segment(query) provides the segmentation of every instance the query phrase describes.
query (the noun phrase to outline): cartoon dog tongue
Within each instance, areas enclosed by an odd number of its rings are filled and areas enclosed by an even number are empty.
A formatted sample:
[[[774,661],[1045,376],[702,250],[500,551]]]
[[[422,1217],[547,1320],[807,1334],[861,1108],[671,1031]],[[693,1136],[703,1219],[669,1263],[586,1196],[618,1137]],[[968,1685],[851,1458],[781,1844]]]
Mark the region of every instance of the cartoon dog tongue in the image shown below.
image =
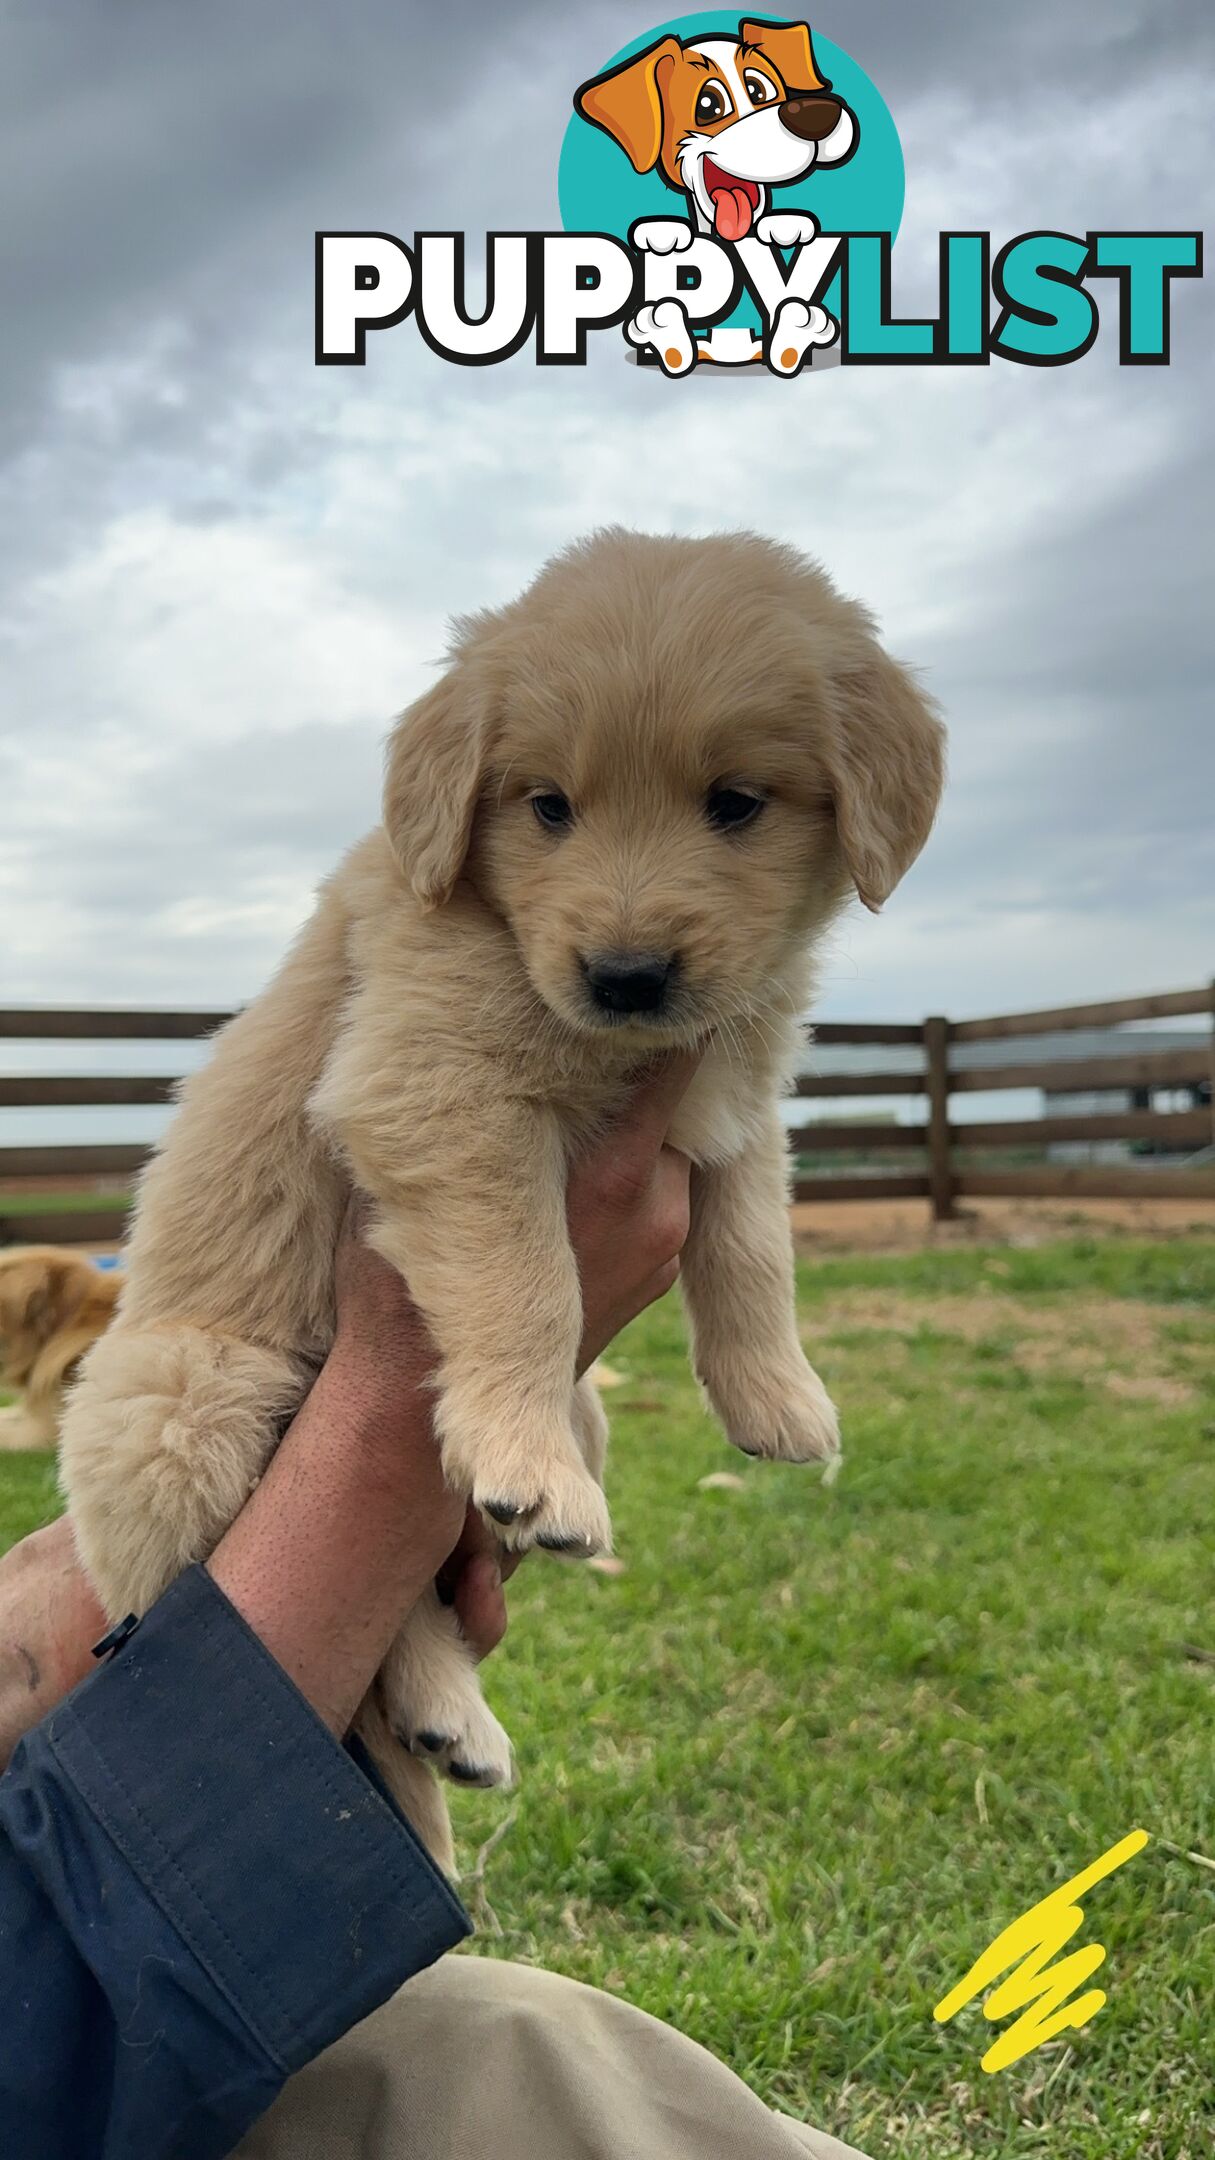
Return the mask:
[[[715,231],[721,239],[731,242],[739,241],[748,234],[752,222],[752,207],[749,193],[740,185],[730,186],[723,184],[711,189]]]

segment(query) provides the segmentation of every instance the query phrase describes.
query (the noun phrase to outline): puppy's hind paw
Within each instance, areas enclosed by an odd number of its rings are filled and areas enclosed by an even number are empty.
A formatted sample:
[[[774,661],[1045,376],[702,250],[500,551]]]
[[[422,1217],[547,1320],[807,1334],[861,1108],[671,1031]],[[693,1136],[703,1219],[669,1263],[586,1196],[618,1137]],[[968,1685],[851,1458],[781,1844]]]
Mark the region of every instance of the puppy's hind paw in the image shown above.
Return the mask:
[[[475,1686],[457,1696],[429,1690],[424,1682],[405,1705],[396,1705],[393,1722],[396,1735],[412,1754],[431,1763],[435,1770],[457,1783],[477,1787],[509,1785],[513,1778],[513,1753],[510,1738]]]
[[[767,354],[770,368],[781,376],[794,376],[800,371],[808,351],[834,342],[838,327],[824,309],[791,297],[782,302],[775,316],[768,339]]]
[[[626,333],[630,341],[641,348],[652,348],[665,374],[672,378],[684,375],[695,366],[697,354],[685,308],[678,299],[668,298],[642,307],[626,326]]]
[[[800,1368],[786,1374],[766,1376],[763,1384],[751,1390],[745,1404],[734,1407],[723,1420],[731,1443],[743,1453],[758,1459],[801,1463],[820,1462],[827,1466],[830,1477],[839,1463],[841,1450],[838,1414],[817,1374],[804,1360]]]

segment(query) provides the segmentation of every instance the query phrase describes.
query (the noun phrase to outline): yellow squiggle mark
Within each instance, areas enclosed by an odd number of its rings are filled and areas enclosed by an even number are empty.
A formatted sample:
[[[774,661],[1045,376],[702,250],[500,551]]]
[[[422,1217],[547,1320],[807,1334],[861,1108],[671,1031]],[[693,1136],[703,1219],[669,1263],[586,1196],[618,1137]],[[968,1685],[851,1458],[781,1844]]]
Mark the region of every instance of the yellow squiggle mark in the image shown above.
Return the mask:
[[[1149,1840],[1146,1831],[1136,1829],[1004,1930],[976,1962],[961,1982],[935,2006],[934,2021],[944,2024],[1011,1966],[1016,1967],[984,2003],[984,2017],[990,2021],[1023,2012],[982,2057],[981,2068],[990,2074],[1009,2067],[1063,2030],[1081,2027],[1100,2010],[1108,1997],[1097,1987],[1073,2002],[1068,1998],[1105,1961],[1106,1949],[1096,1944],[1076,1951],[1055,1966],[1049,1962],[1084,1922],[1079,1900],[1088,1890],[1139,1852]]]

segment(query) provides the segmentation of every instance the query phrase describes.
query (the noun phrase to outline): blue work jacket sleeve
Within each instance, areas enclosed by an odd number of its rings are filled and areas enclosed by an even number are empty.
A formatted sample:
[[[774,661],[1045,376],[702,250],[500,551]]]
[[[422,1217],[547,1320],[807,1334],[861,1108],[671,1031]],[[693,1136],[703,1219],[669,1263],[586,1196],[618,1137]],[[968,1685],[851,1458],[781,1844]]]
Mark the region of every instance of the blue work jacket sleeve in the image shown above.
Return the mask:
[[[25,2160],[220,2160],[273,2099],[285,2079],[470,1931],[461,1905],[358,1751],[340,1746],[203,1568],[182,1575],[121,1646],[22,1742],[0,1784],[0,2154]]]

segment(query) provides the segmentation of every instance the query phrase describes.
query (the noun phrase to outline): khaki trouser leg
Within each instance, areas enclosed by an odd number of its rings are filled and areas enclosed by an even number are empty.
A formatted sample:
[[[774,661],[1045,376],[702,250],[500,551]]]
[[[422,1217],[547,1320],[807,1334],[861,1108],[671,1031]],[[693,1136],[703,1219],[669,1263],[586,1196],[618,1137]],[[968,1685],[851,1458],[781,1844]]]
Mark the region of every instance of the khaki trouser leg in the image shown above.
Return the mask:
[[[850,2146],[770,2111],[727,2069],[698,2045],[621,2000],[542,1970],[462,1955],[448,1957],[407,1985],[396,1997],[292,2079],[266,2116],[242,2141],[234,2160],[511,2160],[786,2160],[864,2160]]]

